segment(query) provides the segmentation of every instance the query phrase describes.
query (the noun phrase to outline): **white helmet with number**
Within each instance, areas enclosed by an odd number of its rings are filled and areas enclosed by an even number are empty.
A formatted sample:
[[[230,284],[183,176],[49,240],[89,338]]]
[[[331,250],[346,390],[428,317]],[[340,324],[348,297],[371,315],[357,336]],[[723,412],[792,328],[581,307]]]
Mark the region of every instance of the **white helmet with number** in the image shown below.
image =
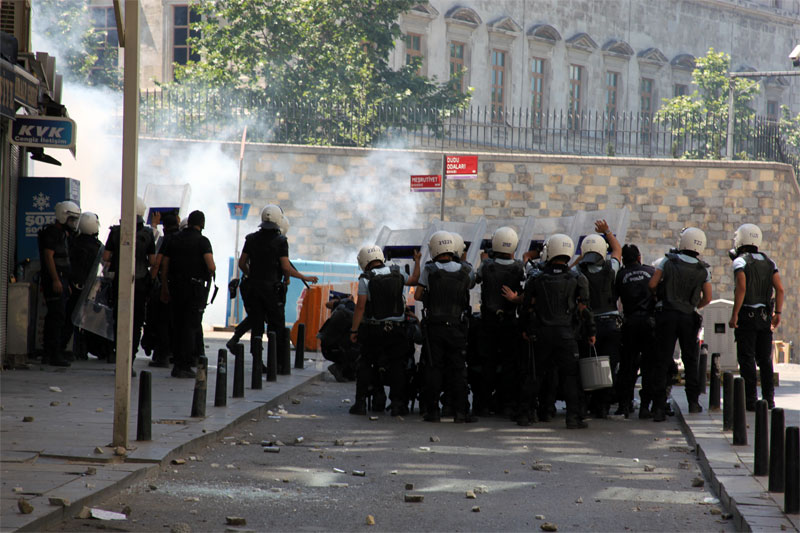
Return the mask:
[[[56,221],[62,224],[66,224],[69,218],[75,218],[75,227],[77,227],[78,216],[80,218],[81,211],[79,206],[75,203],[71,201],[63,201],[56,204],[54,208]]]
[[[516,250],[519,240],[518,235],[514,229],[506,226],[498,228],[494,233],[492,237],[492,251],[496,253],[502,253],[513,254]]]
[[[378,260],[382,262],[385,260],[384,255],[380,247],[376,245],[362,247],[358,253],[357,258],[358,264],[362,271],[365,271],[368,265],[373,261]]]
[[[434,259],[440,255],[447,253],[455,253],[455,241],[451,233],[443,230],[441,230],[434,233],[431,237],[429,243],[430,257]]]
[[[459,258],[466,250],[465,243],[461,235],[455,232],[451,232],[451,236],[453,237],[454,243],[454,252]]]
[[[98,217],[95,213],[89,212],[85,212],[80,215],[78,226],[79,234],[98,235],[100,226]]]
[[[734,233],[734,248],[737,249],[743,246],[749,246],[760,247],[762,242],[763,235],[761,229],[756,225],[747,223],[740,226]]]
[[[136,215],[140,217],[144,217],[147,210],[147,206],[144,201],[142,197],[138,196],[137,195],[136,204]]]
[[[286,236],[290,226],[288,218],[284,215],[282,215],[281,220],[281,221],[278,225],[280,231],[282,235]]]
[[[555,258],[561,256],[565,256],[569,260],[573,255],[575,248],[573,240],[568,235],[562,234],[552,234],[545,242],[542,254],[543,259],[546,261],[550,261]]]
[[[603,237],[598,234],[590,234],[584,238],[581,244],[581,254],[585,255],[591,252],[597,253],[605,258],[608,249],[608,245]]]
[[[283,215],[281,208],[277,205],[273,204],[268,204],[262,209],[260,214],[262,222],[269,222],[279,226]]]
[[[697,227],[687,227],[681,231],[678,244],[678,249],[692,251],[701,254],[705,251],[707,241],[705,233]]]

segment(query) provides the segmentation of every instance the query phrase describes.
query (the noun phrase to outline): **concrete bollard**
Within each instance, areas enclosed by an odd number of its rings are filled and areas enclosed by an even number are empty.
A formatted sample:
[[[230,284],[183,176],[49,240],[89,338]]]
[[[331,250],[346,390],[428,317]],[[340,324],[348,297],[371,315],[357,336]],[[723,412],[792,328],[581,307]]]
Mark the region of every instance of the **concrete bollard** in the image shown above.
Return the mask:
[[[227,400],[227,353],[226,349],[219,349],[218,353],[217,370],[215,388],[215,407],[225,407]]]
[[[800,427],[796,426],[791,426],[786,428],[785,439],[785,452],[784,465],[785,463],[784,478],[785,487],[784,494],[784,512],[788,514],[794,514],[800,512]]]
[[[152,376],[150,371],[141,371],[139,376],[140,380],[138,403],[137,430],[137,441],[148,441],[152,440],[152,422],[151,418],[152,414]]]
[[[206,413],[207,383],[207,377],[208,359],[203,356],[198,358],[196,377],[191,413],[191,417],[204,417]]]
[[[277,341],[275,332],[269,332],[267,336],[268,340],[267,374],[267,382],[273,382],[277,381]]]
[[[282,344],[278,347],[279,351],[279,358],[278,373],[281,375],[291,375],[291,366],[290,343],[290,328],[285,328],[285,333]]]
[[[744,379],[741,377],[736,377],[734,380],[733,407],[733,445],[747,445],[746,409],[745,388]]]
[[[780,493],[784,491],[784,464],[785,444],[784,440],[785,436],[785,421],[784,410],[781,408],[774,408],[771,413],[770,442],[769,469],[769,478],[768,491]]]
[[[708,368],[708,344],[702,343],[699,350],[698,379],[700,394],[706,394],[707,386],[707,373],[706,369]]]
[[[251,381],[251,389],[255,390],[262,389],[262,379],[263,363],[262,359],[263,351],[262,339],[251,339],[252,362]]]
[[[244,393],[244,348],[243,344],[239,343],[235,347],[235,363],[234,372],[233,389],[232,398],[243,398],[245,394]]]
[[[723,430],[728,431],[733,429],[733,410],[734,406],[733,397],[733,389],[734,377],[732,372],[725,372],[723,375]]]
[[[295,369],[304,369],[304,358],[305,336],[305,325],[302,323],[298,324],[297,339],[297,343],[295,349],[295,361],[294,365]]]
[[[768,474],[768,431],[767,427],[768,409],[768,403],[764,400],[757,400],[756,405],[755,417],[754,470],[754,476],[763,476]]]
[[[708,411],[716,412],[720,410],[720,368],[719,364],[720,358],[720,353],[714,353],[711,360],[710,379],[709,402]]]

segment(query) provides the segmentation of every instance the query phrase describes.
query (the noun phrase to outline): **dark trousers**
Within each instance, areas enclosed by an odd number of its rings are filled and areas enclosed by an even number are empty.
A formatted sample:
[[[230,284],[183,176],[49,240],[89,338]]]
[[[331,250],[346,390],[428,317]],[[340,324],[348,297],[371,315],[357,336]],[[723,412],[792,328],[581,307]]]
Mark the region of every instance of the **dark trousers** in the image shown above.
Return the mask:
[[[42,276],[42,285],[47,311],[44,319],[43,332],[43,341],[44,357],[49,360],[60,360],[64,358],[63,351],[72,329],[71,321],[67,319],[67,308],[70,294],[68,281],[65,276],[59,276],[63,289],[61,294],[55,294],[52,289],[52,282],[48,276]]]
[[[640,392],[641,405],[648,406],[652,398],[652,368],[656,357],[655,348],[655,321],[653,317],[649,316],[626,315],[621,329],[620,365],[617,377],[617,396],[620,404],[632,405],[635,386],[640,368],[642,376],[642,388]]]
[[[200,356],[197,344],[197,337],[202,334],[202,317],[207,295],[207,291],[203,284],[189,281],[181,283],[170,283],[170,292],[172,297],[173,327],[172,335],[173,345],[173,352],[176,368],[186,370],[190,369],[195,359]]]
[[[746,404],[749,409],[754,409],[758,398],[757,391],[757,383],[756,364],[760,371],[762,398],[767,401],[771,408],[774,404],[774,388],[773,375],[771,318],[766,308],[752,308],[742,307],[738,316],[738,324],[735,333],[735,338],[737,350],[737,359],[741,375],[745,381],[745,390]]]
[[[252,280],[249,281],[248,298],[249,312],[248,316],[251,329],[251,339],[262,340],[265,320],[267,324],[267,332],[274,332],[277,344],[276,354],[285,346],[286,338],[285,318],[283,296],[283,283]],[[251,350],[253,343],[251,341]]]
[[[566,404],[567,416],[567,422],[577,420],[579,412],[578,369],[579,350],[574,331],[571,327],[548,327],[537,330],[533,347],[537,365],[536,369],[537,375],[544,376],[553,373],[557,373]],[[547,406],[555,403],[557,390],[555,383],[551,380],[538,380]],[[534,390],[531,396],[535,396]]]
[[[530,341],[523,341],[521,353],[518,354],[517,375],[518,385],[516,390],[517,396],[517,415],[530,415],[534,412],[538,411],[540,415],[549,414],[550,407],[555,401],[555,392],[558,387],[558,370],[551,365],[549,358],[544,357],[549,350],[536,351],[536,338]]]
[[[475,407],[490,408],[498,412],[506,408],[514,407],[517,401],[519,382],[519,368],[520,334],[515,320],[511,317],[502,319],[489,315],[481,314],[480,331],[479,371],[473,372],[472,382]],[[490,399],[494,396],[494,402]]]
[[[144,278],[136,279],[134,287],[133,329],[132,332],[132,359],[134,359],[137,352],[141,338],[146,316],[147,304],[150,294],[151,282],[149,276]]]
[[[685,313],[673,310],[664,310],[656,312],[656,359],[653,369],[653,395],[654,409],[664,409],[666,405],[666,390],[668,382],[669,371],[673,358],[673,354],[676,341],[679,343],[685,372],[685,388],[687,400],[691,402],[697,402],[699,397],[698,360],[698,334],[701,323],[700,316],[696,313]]]
[[[597,331],[595,347],[598,356],[608,356],[612,372],[612,380],[616,386],[620,360],[621,326],[621,319],[619,315],[603,315],[595,317]],[[607,388],[587,393],[587,403],[589,408],[594,411],[608,411],[610,404],[614,403],[614,388]]]
[[[407,404],[406,381],[407,356],[406,352],[407,344],[404,323],[398,322],[384,325],[372,324],[363,324],[359,329],[358,339],[361,345],[361,356],[358,362],[356,380],[356,396],[357,402],[364,399],[371,394],[376,397],[385,397],[384,386],[388,385],[390,389],[389,397],[392,403],[399,406]]]
[[[431,324],[425,324],[425,342],[428,348],[427,353],[429,360],[426,361],[423,400],[426,404],[426,411],[430,413],[438,412],[440,395],[444,390],[449,398],[447,403],[452,406],[455,414],[464,416],[468,410],[468,394],[466,360],[466,350],[467,334],[465,325]]]

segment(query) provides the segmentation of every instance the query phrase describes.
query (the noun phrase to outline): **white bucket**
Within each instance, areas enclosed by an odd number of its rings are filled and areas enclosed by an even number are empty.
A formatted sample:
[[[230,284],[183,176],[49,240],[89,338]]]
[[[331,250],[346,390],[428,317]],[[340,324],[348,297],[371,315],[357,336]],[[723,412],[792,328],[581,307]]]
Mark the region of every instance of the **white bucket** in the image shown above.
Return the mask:
[[[580,374],[583,390],[590,391],[612,387],[613,383],[610,361],[609,356],[597,356],[595,351],[595,355],[591,357],[580,359],[579,364]]]

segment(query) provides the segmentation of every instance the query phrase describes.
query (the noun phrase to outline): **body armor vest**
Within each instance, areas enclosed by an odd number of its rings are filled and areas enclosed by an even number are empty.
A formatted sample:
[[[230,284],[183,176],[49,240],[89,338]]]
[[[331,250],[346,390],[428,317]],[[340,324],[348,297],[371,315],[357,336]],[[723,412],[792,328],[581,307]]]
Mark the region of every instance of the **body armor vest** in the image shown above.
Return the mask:
[[[535,298],[534,307],[536,316],[540,324],[546,326],[568,327],[572,325],[576,307],[576,295],[578,284],[578,274],[565,266],[562,272],[556,273],[542,272],[531,280],[531,296]]]
[[[367,286],[369,295],[365,310],[365,317],[372,320],[384,320],[389,318],[403,316],[405,307],[403,292],[405,281],[398,267],[393,265],[388,274],[377,274],[374,269],[362,273],[359,278],[365,278],[368,282]]]
[[[772,262],[761,252],[757,252],[765,257],[762,259],[756,259],[753,254],[748,252],[741,255],[745,262],[744,272],[746,277],[746,290],[743,305],[751,306],[759,304],[763,304],[769,306],[773,288],[772,281],[774,270]]]
[[[147,250],[155,246],[155,239],[152,229],[141,224],[137,224],[136,240],[135,279],[142,279],[148,274],[149,262]],[[119,253],[119,249],[114,252]]]
[[[71,266],[70,279],[73,284],[79,287],[83,286],[89,275],[92,267],[103,244],[95,236],[91,235],[81,234],[74,239],[70,248],[70,260]]]
[[[616,301],[617,297],[615,285],[615,274],[611,266],[609,261],[604,261],[602,268],[599,272],[591,273],[586,264],[580,264],[581,271],[588,280],[589,286],[590,301],[589,306],[593,313],[605,313],[613,311],[617,311]]]
[[[247,235],[246,240],[253,239],[259,244],[259,253],[252,253],[249,257],[249,276],[251,280],[271,282],[277,282],[282,279],[283,273],[280,263],[280,259],[276,251],[278,239],[286,239],[276,229],[261,229],[258,231]]]
[[[61,235],[54,247],[54,252],[53,259],[57,272],[62,273],[68,273],[70,270],[69,247],[66,230],[60,230]],[[42,271],[46,271],[43,264]],[[53,226],[53,224],[44,227]]]
[[[667,253],[663,266],[664,277],[659,286],[659,298],[663,303],[663,309],[676,310],[685,313],[693,313],[701,297],[701,289],[707,278],[706,263],[701,261],[693,264],[681,260],[677,254]]]
[[[481,265],[481,313],[495,314],[499,311],[513,314],[516,306],[513,302],[510,302],[503,297],[501,292],[504,285],[518,292],[524,277],[523,266],[521,262],[517,261],[509,265],[499,264],[493,259],[487,259]]]
[[[431,322],[458,322],[469,304],[470,266],[463,263],[458,271],[450,272],[438,268],[433,264],[426,264],[425,268],[429,271],[427,293],[425,302],[427,317]]]

